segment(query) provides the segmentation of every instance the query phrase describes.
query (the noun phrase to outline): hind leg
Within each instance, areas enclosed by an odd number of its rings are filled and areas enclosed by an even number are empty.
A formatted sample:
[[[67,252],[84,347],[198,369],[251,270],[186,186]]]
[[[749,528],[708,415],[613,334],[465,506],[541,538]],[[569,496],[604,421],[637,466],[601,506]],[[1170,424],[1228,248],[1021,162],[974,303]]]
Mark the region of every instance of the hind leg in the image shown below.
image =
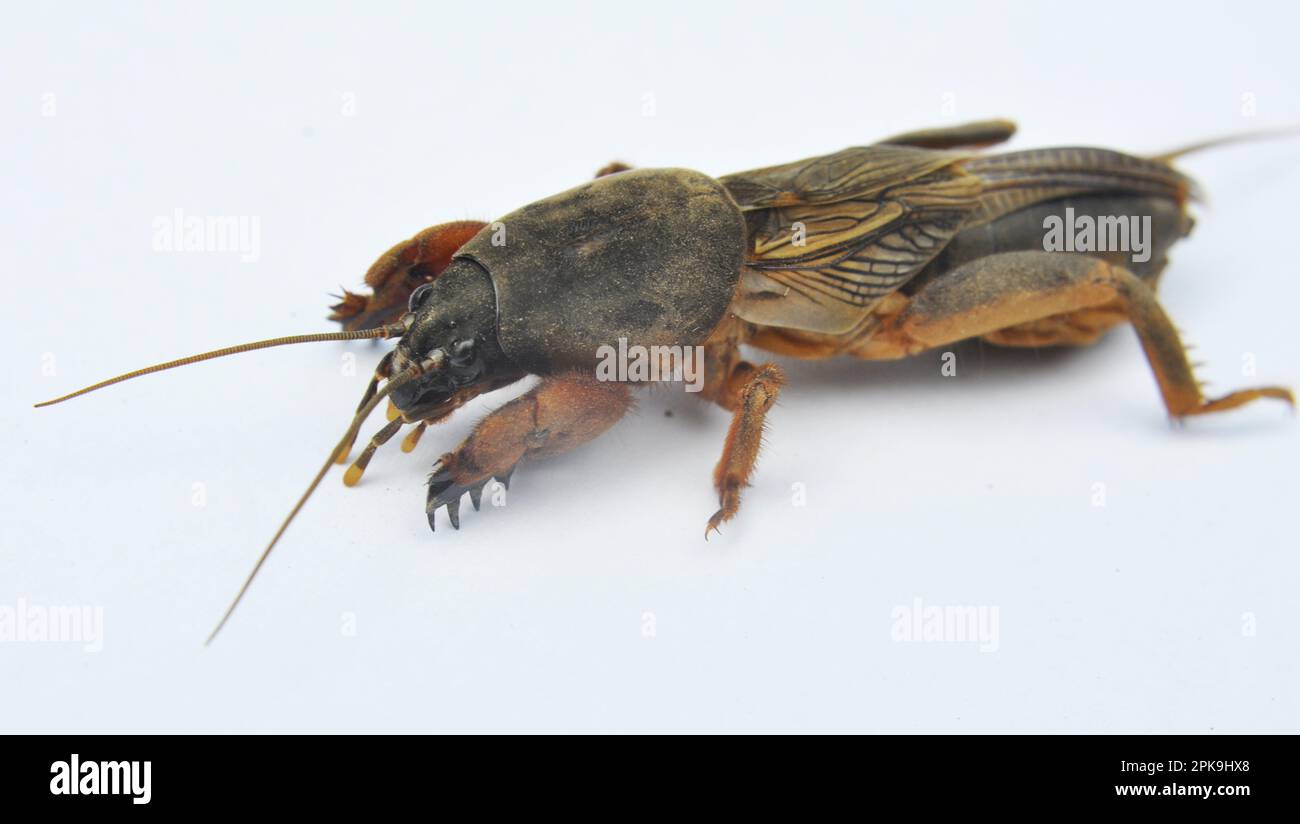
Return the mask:
[[[1234,408],[1261,398],[1275,398],[1295,405],[1291,390],[1274,386],[1241,390],[1215,399],[1204,398],[1175,328],[1160,306],[1150,286],[1124,268],[1084,255],[1042,252],[1013,252],[980,258],[926,285],[900,313],[890,319],[876,336],[883,343],[909,354],[974,337],[994,335],[1006,329],[1073,313],[1104,313],[1110,309],[1119,311],[1134,327],[1155,377],[1169,415],[1176,418]]]

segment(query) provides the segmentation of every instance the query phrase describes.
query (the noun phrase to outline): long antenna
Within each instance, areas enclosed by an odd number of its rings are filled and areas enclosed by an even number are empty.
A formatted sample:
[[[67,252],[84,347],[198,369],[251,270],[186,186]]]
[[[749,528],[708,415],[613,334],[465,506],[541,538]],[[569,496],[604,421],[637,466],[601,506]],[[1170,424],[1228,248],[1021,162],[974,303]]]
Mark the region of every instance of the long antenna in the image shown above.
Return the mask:
[[[225,356],[279,346],[304,343],[398,337],[406,330],[403,324],[390,324],[373,329],[343,332],[303,334],[247,343],[215,350],[135,370],[100,382],[59,397],[34,404],[36,408],[51,406],[105,387],[145,375]]]
[[[205,642],[205,646],[210,644],[228,621],[279,540],[335,462],[339,453],[351,446],[365,420],[381,402],[395,389],[429,370],[438,368],[445,357],[441,350],[434,350],[430,357],[409,367],[391,378],[384,386],[372,395],[357,412],[348,429],[326,459],[324,463],[262,553],[232,602],[215,628]]]

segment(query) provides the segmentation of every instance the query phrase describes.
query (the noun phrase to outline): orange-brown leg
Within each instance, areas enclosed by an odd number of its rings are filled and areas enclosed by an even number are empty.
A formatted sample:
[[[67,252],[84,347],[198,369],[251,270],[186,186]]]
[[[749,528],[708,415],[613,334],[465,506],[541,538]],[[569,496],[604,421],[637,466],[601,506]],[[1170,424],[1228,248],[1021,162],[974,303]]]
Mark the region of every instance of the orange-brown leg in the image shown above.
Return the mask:
[[[445,506],[453,526],[459,529],[459,503],[464,493],[469,491],[475,510],[479,507],[483,487],[494,477],[507,486],[515,467],[523,460],[540,458],[565,452],[597,437],[622,418],[633,403],[628,384],[597,381],[587,376],[546,377],[533,389],[503,406],[480,421],[472,433],[457,449],[441,458],[429,480],[426,510],[431,530],[438,509]]]
[[[1174,418],[1231,409],[1260,398],[1275,398],[1295,405],[1291,390],[1274,386],[1242,390],[1214,399],[1204,398],[1178,334],[1150,287],[1127,270],[1085,255],[1041,252],[1017,252],[989,256],[968,264],[930,283],[914,299],[876,335],[909,354],[1048,318],[1104,307],[1119,307],[1135,329],[1155,377],[1169,415]]]
[[[711,363],[715,368],[712,378],[704,390],[705,396],[734,413],[721,457],[715,468],[714,481],[719,497],[720,508],[709,520],[705,532],[705,537],[735,515],[739,508],[741,490],[748,485],[761,446],[766,415],[776,400],[785,381],[783,372],[777,365],[770,363],[757,366],[739,359],[738,350],[728,346],[720,351],[715,350],[706,354],[706,369]]]

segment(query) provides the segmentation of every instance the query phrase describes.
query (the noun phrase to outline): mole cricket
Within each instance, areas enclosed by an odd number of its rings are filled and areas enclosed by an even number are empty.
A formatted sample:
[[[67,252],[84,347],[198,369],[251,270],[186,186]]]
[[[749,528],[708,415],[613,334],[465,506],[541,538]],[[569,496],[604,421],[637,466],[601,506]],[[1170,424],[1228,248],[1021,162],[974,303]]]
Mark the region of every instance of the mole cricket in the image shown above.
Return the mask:
[[[713,478],[719,502],[704,535],[735,516],[759,452],[764,420],[786,381],[780,366],[743,360],[740,345],[797,358],[897,359],[972,338],[1007,347],[1079,346],[1126,322],[1136,331],[1169,417],[1174,419],[1231,409],[1264,397],[1295,404],[1290,390],[1276,385],[1205,397],[1176,330],[1155,296],[1170,246],[1192,230],[1187,205],[1197,197],[1194,183],[1171,165],[1177,157],[1220,140],[1149,158],[1096,148],[1047,148],[992,154],[980,151],[1011,138],[1015,124],[996,120],[915,132],[807,160],[714,178],[688,169],[633,169],[613,163],[585,184],[525,206],[491,224],[463,220],[431,227],[385,252],[364,276],[370,295],[344,292],[331,317],[344,331],[283,337],[221,349],[130,372],[40,404],[44,407],[134,377],[231,354],[282,345],[333,340],[396,339],[395,346],[383,356],[344,435],[261,555],[208,641],[224,626],[281,536],[334,463],[345,463],[364,421],[386,399],[390,417],[346,471],[343,482],[355,485],[377,449],[410,425],[403,449],[410,452],[425,430],[481,394],[537,375],[536,386],[483,418],[463,443],[439,459],[429,480],[425,510],[431,529],[440,508],[457,529],[466,492],[476,510],[489,480],[508,483],[518,464],[571,450],[608,430],[633,406],[632,383],[598,379],[599,353],[624,340],[646,347],[698,348],[703,362],[698,395],[733,414]]]

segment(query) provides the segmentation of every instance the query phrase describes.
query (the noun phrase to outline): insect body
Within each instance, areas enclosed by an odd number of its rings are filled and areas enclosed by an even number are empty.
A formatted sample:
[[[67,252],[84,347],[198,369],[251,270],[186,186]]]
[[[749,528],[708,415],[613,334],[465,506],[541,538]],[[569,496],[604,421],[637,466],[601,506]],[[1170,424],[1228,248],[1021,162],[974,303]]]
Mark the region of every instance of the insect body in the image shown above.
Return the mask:
[[[740,344],[799,358],[893,359],[974,337],[1010,347],[1090,344],[1109,328],[1128,321],[1138,334],[1170,417],[1226,410],[1265,396],[1294,403],[1290,391],[1280,387],[1245,389],[1212,399],[1203,397],[1177,333],[1154,295],[1169,247],[1192,228],[1186,209],[1195,186],[1169,164],[1177,153],[1151,159],[1086,147],[988,154],[972,150],[1009,139],[1015,127],[1002,120],[916,133],[791,164],[715,178],[685,169],[629,170],[617,165],[593,181],[518,210],[491,225],[465,222],[432,227],[383,255],[366,276],[372,295],[346,294],[334,313],[346,332],[261,342],[141,370],[147,372],[250,348],[329,338],[397,337],[397,346],[382,359],[349,430],[261,557],[258,567],[333,461],[344,461],[364,418],[387,397],[391,417],[343,476],[355,484],[376,449],[407,425],[415,425],[403,448],[475,396],[535,374],[537,385],[483,419],[464,442],[440,458],[430,479],[425,511],[432,528],[441,509],[456,528],[465,492],[477,509],[482,489],[493,477],[507,483],[518,464],[578,447],[610,428],[633,404],[630,385],[602,380],[595,369],[600,349],[622,339],[646,346],[702,347],[704,372],[701,395],[734,415],[713,477],[720,505],[707,524],[706,535],[734,516],[757,457],[764,419],[785,381],[777,364],[751,364],[740,357]],[[1065,224],[1092,229],[1068,251],[1049,248],[1045,227]]]

